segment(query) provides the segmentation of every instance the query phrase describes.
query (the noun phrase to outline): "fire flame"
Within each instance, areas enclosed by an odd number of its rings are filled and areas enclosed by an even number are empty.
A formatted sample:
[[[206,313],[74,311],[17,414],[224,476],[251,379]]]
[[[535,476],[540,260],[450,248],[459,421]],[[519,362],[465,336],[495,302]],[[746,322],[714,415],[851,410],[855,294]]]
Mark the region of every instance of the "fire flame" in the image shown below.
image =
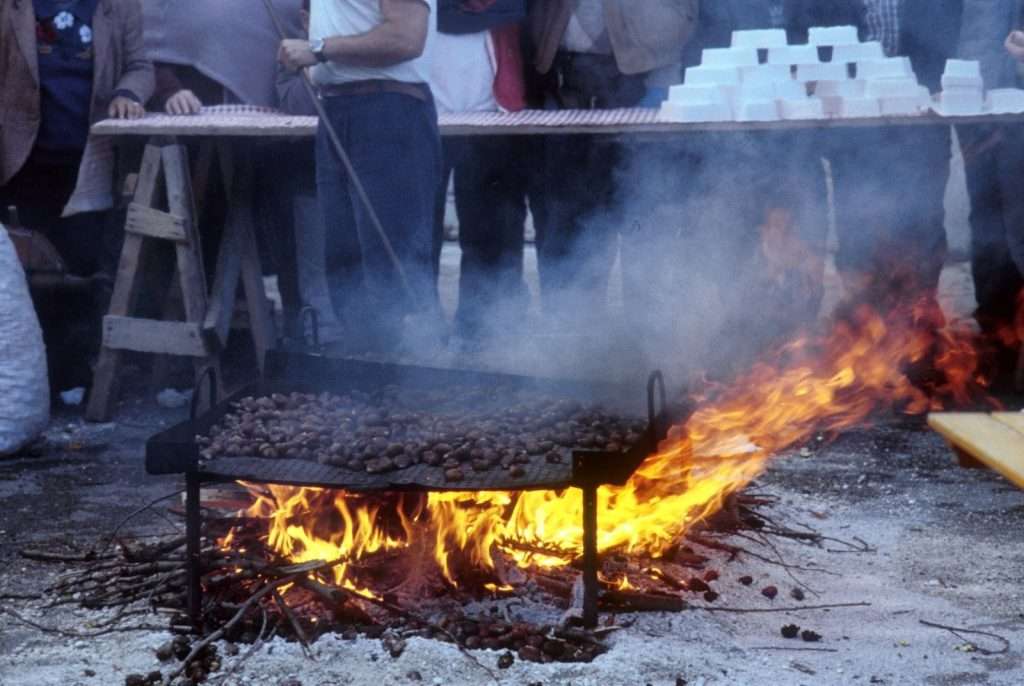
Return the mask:
[[[965,403],[984,385],[971,337],[965,332],[934,326],[943,322],[937,304],[898,309],[885,315],[863,305],[838,320],[826,336],[798,338],[752,366],[749,372],[728,386],[707,385],[702,394],[700,408],[683,426],[674,427],[655,455],[647,459],[625,486],[599,489],[599,548],[659,557],[690,527],[719,510],[727,496],[745,487],[763,472],[771,457],[822,434],[828,436],[865,422],[880,412],[924,413],[948,403]],[[582,550],[582,497],[577,489],[558,492],[432,493],[425,498],[404,496],[389,500],[321,489],[272,486],[260,493],[246,515],[268,520],[267,546],[289,561],[346,560],[334,569],[334,582],[358,589],[350,568],[361,559],[386,551],[406,548],[426,537],[440,571],[453,586],[459,584],[452,559],[482,571],[495,570],[496,550],[523,568],[567,566]],[[907,372],[929,361],[938,372],[914,384]],[[628,589],[628,579],[614,582]]]

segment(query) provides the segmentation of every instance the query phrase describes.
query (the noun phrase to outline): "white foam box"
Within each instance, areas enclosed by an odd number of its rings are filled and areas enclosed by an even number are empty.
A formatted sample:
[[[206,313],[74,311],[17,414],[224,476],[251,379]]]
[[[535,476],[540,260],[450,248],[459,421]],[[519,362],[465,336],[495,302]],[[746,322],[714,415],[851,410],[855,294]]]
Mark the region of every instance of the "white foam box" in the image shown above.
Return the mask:
[[[920,114],[924,110],[928,108],[931,102],[930,95],[927,88],[919,86],[917,92],[901,96],[879,98],[882,116],[908,116]]]
[[[743,81],[736,90],[734,96],[737,101],[748,100],[773,99],[777,98],[774,83]]]
[[[881,43],[877,41],[871,41],[867,42],[835,45],[833,48],[832,62],[854,63],[867,60],[882,59],[886,57]]]
[[[971,115],[980,114],[984,107],[984,95],[980,89],[956,88],[943,91],[939,96],[939,105],[942,115]]]
[[[662,104],[659,115],[659,120],[682,123],[713,122],[733,121],[733,110],[728,104],[698,104],[667,101]]]
[[[813,81],[837,81],[849,78],[847,66],[845,63],[821,63],[817,64],[812,64],[800,65],[797,67],[796,80],[806,82]]]
[[[947,90],[959,88],[974,89],[983,90],[984,84],[982,77],[943,75],[941,79],[942,90]]]
[[[845,118],[876,118],[881,116],[881,105],[878,99],[860,97],[862,98],[841,98],[841,102],[838,116]]]
[[[802,100],[808,97],[807,87],[803,82],[792,80],[783,82],[774,83],[775,97],[784,100]]]
[[[841,116],[843,98],[839,96],[815,96],[821,100],[825,116],[829,118],[833,118]]]
[[[777,121],[780,117],[780,110],[778,102],[773,99],[748,99],[738,103],[736,109],[736,120],[746,122]]]
[[[738,67],[757,66],[759,62],[757,50],[753,48],[709,48],[702,51],[702,66],[715,67]]]
[[[865,60],[857,62],[857,78],[865,80],[887,78],[900,78],[913,77],[914,73],[909,58],[905,57],[894,57],[881,59]]]
[[[810,45],[787,45],[768,49],[768,65],[793,65],[816,64],[820,62],[817,47]]]
[[[1024,112],[1024,90],[1011,88],[1004,89],[994,89],[989,91],[986,103],[986,108],[993,114],[1005,114],[1020,113]]]
[[[683,84],[669,87],[668,101],[695,104],[728,104],[730,94],[727,92],[729,87],[717,85],[700,85]]]
[[[872,79],[867,81],[865,93],[866,97],[885,98],[889,98],[910,96],[916,94],[919,87],[916,78],[910,77],[902,77],[900,78],[888,78]]]
[[[732,31],[731,47],[738,47],[759,49],[763,49],[784,46],[787,44],[787,35],[785,29],[769,29],[765,30],[748,30]]]
[[[857,27],[853,26],[837,26],[835,27],[811,27],[809,30],[808,43],[815,46],[831,46],[852,44],[857,43],[859,39]]]
[[[842,97],[857,98],[864,97],[866,92],[866,82],[859,79],[845,79],[841,80],[822,80],[817,82],[814,89],[814,94],[820,97]]]
[[[743,83],[767,83],[772,84],[782,81],[793,81],[792,69],[789,65],[781,64],[762,64],[757,66],[745,67],[741,69],[741,78]]]
[[[779,105],[780,113],[783,119],[792,120],[801,120],[824,119],[825,117],[823,102],[817,98],[805,98],[801,100],[783,100],[779,101]]]
[[[981,78],[980,61],[968,60],[948,59],[944,71],[944,76],[963,78]]]
[[[730,85],[734,86],[740,84],[740,73],[738,67],[717,67],[700,66],[696,67],[686,68],[684,82],[688,85]]]

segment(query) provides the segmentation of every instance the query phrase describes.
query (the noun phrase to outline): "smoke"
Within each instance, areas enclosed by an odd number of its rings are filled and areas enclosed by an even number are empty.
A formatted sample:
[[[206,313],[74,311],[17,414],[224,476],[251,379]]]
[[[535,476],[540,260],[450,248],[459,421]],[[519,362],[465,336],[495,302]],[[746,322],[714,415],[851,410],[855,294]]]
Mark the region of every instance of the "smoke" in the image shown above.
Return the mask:
[[[835,212],[840,226],[845,297],[866,299],[879,306],[933,291],[944,254],[942,207],[949,153],[948,129],[901,127],[879,132],[845,129],[693,135],[672,139],[621,143],[609,194],[596,209],[579,218],[581,230],[568,255],[579,281],[554,285],[534,273],[531,248],[525,272],[534,299],[525,318],[519,303],[495,300],[487,310],[487,336],[476,348],[450,350],[444,364],[497,369],[538,376],[591,378],[636,385],[638,393],[647,372],[661,368],[677,387],[701,375],[727,376],[745,369],[752,361],[804,332],[829,324],[821,315],[825,286],[830,213]],[[870,292],[856,290],[861,271],[885,278]],[[836,205],[831,200],[827,159],[839,171]],[[565,212],[549,205],[544,210],[564,218]]]

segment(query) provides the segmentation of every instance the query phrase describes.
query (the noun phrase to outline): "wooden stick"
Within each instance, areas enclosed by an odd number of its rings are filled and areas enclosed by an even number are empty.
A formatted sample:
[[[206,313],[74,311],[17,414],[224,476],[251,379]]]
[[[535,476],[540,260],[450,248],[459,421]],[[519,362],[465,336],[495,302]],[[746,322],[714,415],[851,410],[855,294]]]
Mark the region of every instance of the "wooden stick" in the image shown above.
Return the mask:
[[[641,612],[680,612],[688,608],[688,604],[679,596],[616,590],[607,590],[601,596],[600,601],[602,605],[611,605],[629,610]]]
[[[167,676],[164,683],[170,684],[174,679],[182,674],[191,662],[206,646],[223,638],[262,598],[274,591],[279,587],[296,581],[301,577],[301,573],[272,580],[266,584],[244,602],[226,624],[195,644],[178,669]]]

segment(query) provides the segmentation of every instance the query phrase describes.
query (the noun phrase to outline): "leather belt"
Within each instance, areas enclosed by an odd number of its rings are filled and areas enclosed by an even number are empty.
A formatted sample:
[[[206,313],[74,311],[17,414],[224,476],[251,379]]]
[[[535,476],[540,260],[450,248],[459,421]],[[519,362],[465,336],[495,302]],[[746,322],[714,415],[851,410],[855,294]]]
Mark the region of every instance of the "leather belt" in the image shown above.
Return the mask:
[[[424,83],[415,83],[386,79],[371,79],[335,84],[319,85],[319,91],[322,98],[359,95],[366,95],[382,93],[395,93],[410,96],[422,102],[429,102],[433,99],[429,86]]]

